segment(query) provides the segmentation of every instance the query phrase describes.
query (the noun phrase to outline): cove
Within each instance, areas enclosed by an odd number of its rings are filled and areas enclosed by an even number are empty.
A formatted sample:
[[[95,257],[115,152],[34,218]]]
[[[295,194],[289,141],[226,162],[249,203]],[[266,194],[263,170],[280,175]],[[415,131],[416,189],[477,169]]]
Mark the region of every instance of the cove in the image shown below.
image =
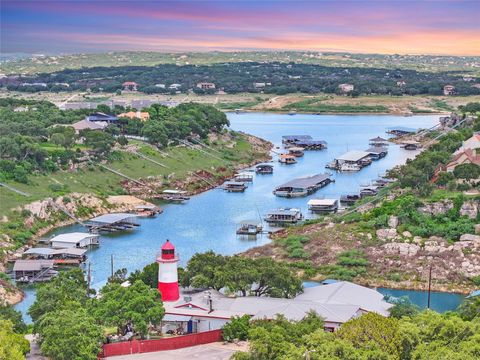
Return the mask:
[[[273,161],[274,171],[272,175],[257,175],[244,193],[227,193],[218,188],[193,196],[185,205],[169,204],[163,206],[165,212],[155,218],[139,218],[140,227],[131,232],[102,235],[100,239],[100,247],[87,253],[92,271],[92,286],[97,289],[104,285],[110,273],[110,259],[113,254],[114,269],[126,268],[130,273],[154,261],[162,243],[168,238],[173,242],[180,257],[180,266],[184,266],[194,253],[212,250],[220,254],[231,255],[269,242],[268,236],[262,235],[253,240],[238,237],[235,233],[236,226],[241,220],[257,219],[273,209],[281,207],[296,207],[301,209],[304,215],[311,216],[307,210],[307,201],[312,198],[338,198],[343,194],[357,191],[360,186],[367,184],[389,169],[416,155],[416,151],[407,151],[394,144],[390,144],[388,156],[355,173],[333,173],[334,182],[309,197],[290,199],[276,197],[271,193],[275,187],[294,178],[326,172],[325,165],[338,155],[350,150],[364,150],[369,147],[368,139],[378,136],[386,137],[385,129],[395,126],[418,128],[428,128],[438,123],[438,116],[414,116],[408,117],[385,115],[298,115],[255,113],[228,113],[232,130],[245,132],[271,141],[275,147],[281,146],[281,135],[309,134],[315,139],[328,141],[328,149],[320,151],[309,151],[294,165],[285,166],[278,163],[275,155]],[[86,230],[78,225],[72,225],[52,231],[47,237],[62,233]],[[29,290],[25,301],[16,306],[24,312],[28,309],[27,303],[34,301],[34,290]]]

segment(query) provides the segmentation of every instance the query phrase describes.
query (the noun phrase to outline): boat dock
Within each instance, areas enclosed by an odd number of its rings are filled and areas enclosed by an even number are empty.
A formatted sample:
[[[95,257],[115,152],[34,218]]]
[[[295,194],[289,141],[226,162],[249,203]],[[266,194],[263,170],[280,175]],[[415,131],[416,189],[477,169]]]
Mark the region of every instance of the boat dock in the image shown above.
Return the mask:
[[[359,171],[364,167],[370,165],[372,161],[370,157],[370,153],[365,151],[356,150],[352,150],[338,157],[331,163],[326,165],[326,167],[332,169],[340,171]]]
[[[327,148],[327,142],[322,140],[301,140],[293,143],[294,146],[299,147],[305,150],[322,150]]]
[[[263,228],[261,222],[253,220],[247,220],[240,222],[236,230],[236,234],[239,235],[244,235],[255,236],[260,233],[262,233]]]
[[[294,224],[303,219],[303,215],[299,209],[291,208],[282,208],[271,211],[267,214],[264,220],[269,223],[280,224],[284,225],[285,224]]]
[[[158,214],[160,214],[164,211],[160,208],[152,204],[143,204],[139,205],[136,205],[135,208],[134,212],[137,216],[148,217],[154,217]]]
[[[371,159],[374,160],[378,160],[384,157],[388,154],[388,150],[386,147],[380,146],[373,146],[364,151],[368,152],[366,153],[369,153]]]
[[[141,225],[135,222],[136,215],[127,213],[114,213],[112,214],[107,214],[97,217],[90,219],[86,226],[89,228],[90,232],[96,233],[103,232],[110,232],[130,230]]]
[[[369,145],[375,147],[384,147],[389,145],[389,144],[388,140],[378,136],[369,140]]]
[[[332,182],[331,175],[326,173],[324,174],[319,174],[311,176],[299,178],[290,181],[275,188],[273,192],[276,196],[289,198],[293,197],[297,197],[306,196],[315,192],[319,189],[327,185]]]
[[[405,127],[391,127],[387,129],[386,133],[389,134],[393,135],[397,137],[414,134],[417,132],[417,129]]]
[[[233,181],[238,182],[253,182],[253,177],[255,177],[251,174],[246,172],[242,172],[235,175]]]
[[[90,233],[72,232],[74,233],[67,233],[58,235],[54,237],[49,240],[50,246],[53,248],[61,249],[72,248],[86,248],[99,245],[99,235]]]
[[[267,164],[260,164],[255,167],[255,172],[258,174],[263,174],[261,175],[268,174],[273,174],[273,165]]]
[[[307,202],[307,203],[309,210],[313,212],[326,213],[333,212],[337,212],[338,210],[338,200],[336,199],[312,199]]]
[[[166,201],[173,202],[184,202],[189,200],[190,198],[187,192],[186,191],[178,190],[167,189],[163,191],[162,190],[162,194],[156,197]]]
[[[42,282],[51,280],[55,276],[59,274],[54,268],[54,260],[16,260],[12,270],[13,274],[13,279],[18,283],[27,283]]]
[[[290,164],[294,164],[297,162],[294,155],[289,154],[281,154],[279,155],[279,159],[278,161],[283,164],[290,165]]]
[[[222,188],[228,192],[244,192],[247,187],[247,185],[243,182],[232,181],[228,181],[223,184]]]
[[[313,140],[313,138],[309,135],[284,135],[286,136],[282,136],[282,143],[285,144],[294,144],[299,141],[306,141]]]
[[[406,150],[416,150],[420,148],[421,146],[420,142],[412,140],[404,140],[406,141],[402,141],[401,146],[403,148]]]

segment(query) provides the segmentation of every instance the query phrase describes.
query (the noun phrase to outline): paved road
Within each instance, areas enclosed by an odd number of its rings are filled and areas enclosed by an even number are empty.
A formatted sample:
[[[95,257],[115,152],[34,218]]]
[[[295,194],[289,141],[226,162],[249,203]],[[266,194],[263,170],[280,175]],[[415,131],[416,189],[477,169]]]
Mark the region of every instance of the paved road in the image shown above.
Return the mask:
[[[109,357],[105,359],[110,360],[155,360],[159,359],[164,360],[228,360],[235,351],[240,350],[233,347],[220,344],[205,344],[181,349],[147,353]]]

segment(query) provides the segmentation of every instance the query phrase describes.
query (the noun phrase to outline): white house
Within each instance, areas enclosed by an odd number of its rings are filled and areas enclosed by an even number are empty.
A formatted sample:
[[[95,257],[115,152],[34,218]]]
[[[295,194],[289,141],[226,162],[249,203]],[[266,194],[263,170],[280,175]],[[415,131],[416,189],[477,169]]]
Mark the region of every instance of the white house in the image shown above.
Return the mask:
[[[176,302],[164,302],[165,316],[162,322],[162,331],[182,329],[183,332],[199,332],[220,329],[234,316],[248,315],[253,319],[273,319],[279,314],[284,316],[288,319],[298,321],[305,317],[309,311],[314,311],[324,319],[324,327],[326,331],[335,331],[344,323],[367,312],[376,312],[384,316],[389,316],[389,309],[392,305],[383,300],[383,295],[374,290],[348,282],[339,282],[320,286],[305,289],[303,293],[292,299],[264,297],[228,297],[218,291],[210,290],[190,294],[184,293]]]
[[[342,91],[340,92],[346,93],[350,92],[354,90],[354,85],[352,84],[341,84],[337,87]]]

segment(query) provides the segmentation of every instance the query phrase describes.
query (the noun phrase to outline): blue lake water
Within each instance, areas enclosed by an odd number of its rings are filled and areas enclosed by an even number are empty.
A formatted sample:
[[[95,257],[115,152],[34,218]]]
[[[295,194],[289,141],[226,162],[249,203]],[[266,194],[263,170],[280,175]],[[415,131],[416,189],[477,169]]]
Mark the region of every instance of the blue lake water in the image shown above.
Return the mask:
[[[417,128],[428,128],[438,123],[438,116],[413,116],[409,117],[372,115],[291,115],[255,113],[227,114],[231,122],[231,128],[261,137],[281,147],[281,136],[291,134],[309,134],[315,139],[328,141],[328,149],[321,151],[309,151],[294,165],[280,165],[274,155],[274,175],[257,175],[244,193],[227,193],[220,189],[214,189],[193,197],[184,205],[169,204],[164,206],[164,213],[155,218],[139,218],[140,227],[131,232],[101,235],[99,248],[89,251],[87,260],[91,262],[93,287],[100,289],[110,274],[110,258],[113,254],[115,269],[126,268],[131,272],[153,262],[162,243],[168,238],[173,242],[180,257],[180,265],[185,265],[193,254],[210,250],[223,254],[233,254],[270,242],[264,234],[253,240],[239,237],[235,235],[236,226],[241,220],[257,219],[273,209],[281,207],[298,207],[308,217],[307,204],[308,199],[321,197],[338,198],[344,193],[356,192],[361,185],[367,184],[392,167],[405,162],[407,158],[414,156],[416,152],[406,151],[395,145],[390,145],[388,156],[355,173],[333,173],[335,181],[307,198],[288,199],[275,197],[271,192],[276,186],[297,177],[326,172],[325,165],[339,155],[350,150],[364,150],[369,147],[368,139],[378,136],[386,137],[386,127],[403,126]],[[79,224],[54,230],[49,236],[75,231],[86,231]],[[16,307],[24,311],[34,299],[34,290],[27,290],[27,299]]]

